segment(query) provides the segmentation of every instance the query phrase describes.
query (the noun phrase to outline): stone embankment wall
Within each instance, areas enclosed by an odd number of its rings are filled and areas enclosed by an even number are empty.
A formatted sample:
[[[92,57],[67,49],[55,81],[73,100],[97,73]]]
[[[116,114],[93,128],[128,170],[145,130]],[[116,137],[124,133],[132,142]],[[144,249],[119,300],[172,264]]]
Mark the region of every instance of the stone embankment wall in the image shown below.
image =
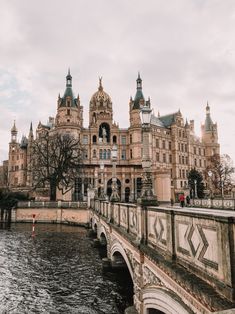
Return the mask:
[[[34,214],[36,222],[57,223],[65,223],[77,225],[87,225],[89,222],[89,211],[86,203],[78,202],[19,202],[17,208],[13,209],[12,213],[12,217],[11,222],[32,222],[33,216]]]

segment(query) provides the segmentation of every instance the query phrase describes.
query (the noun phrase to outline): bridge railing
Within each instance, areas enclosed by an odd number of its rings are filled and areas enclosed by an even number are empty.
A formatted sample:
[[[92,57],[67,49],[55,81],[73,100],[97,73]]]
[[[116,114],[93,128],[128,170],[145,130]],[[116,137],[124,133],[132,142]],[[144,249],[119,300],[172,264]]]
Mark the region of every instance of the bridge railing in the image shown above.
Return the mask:
[[[209,208],[220,209],[231,210],[235,210],[235,200],[233,199],[192,199],[191,201],[191,205],[195,207]]]
[[[85,208],[87,207],[87,203],[85,202],[80,202],[62,201],[54,201],[56,202],[50,201],[19,201],[17,205],[18,208]]]
[[[192,208],[180,209],[176,209],[156,207],[143,207],[133,204],[114,203],[95,201],[95,211],[111,222],[125,232],[129,233],[136,240],[166,257],[172,259],[209,283],[217,288],[217,290],[228,298],[232,300],[235,289],[235,213],[212,211],[208,215],[208,210],[202,211],[198,211]]]

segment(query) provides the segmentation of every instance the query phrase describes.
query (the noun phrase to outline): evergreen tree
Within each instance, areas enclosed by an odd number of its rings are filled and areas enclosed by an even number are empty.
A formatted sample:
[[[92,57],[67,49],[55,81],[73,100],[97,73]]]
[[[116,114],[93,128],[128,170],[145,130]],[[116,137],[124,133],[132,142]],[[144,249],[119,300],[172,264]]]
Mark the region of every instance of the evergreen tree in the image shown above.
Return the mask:
[[[188,184],[190,191],[191,198],[196,198],[194,197],[202,198],[204,197],[204,193],[205,187],[202,174],[194,168],[192,169],[191,169],[188,175]],[[196,181],[196,185],[195,183]]]

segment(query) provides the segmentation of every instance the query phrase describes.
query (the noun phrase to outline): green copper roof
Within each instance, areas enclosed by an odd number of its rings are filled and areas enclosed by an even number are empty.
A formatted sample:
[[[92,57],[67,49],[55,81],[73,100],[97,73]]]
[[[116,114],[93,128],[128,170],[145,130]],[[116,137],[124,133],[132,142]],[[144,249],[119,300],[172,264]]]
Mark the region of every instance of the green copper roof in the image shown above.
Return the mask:
[[[136,81],[137,83],[137,89],[136,94],[134,99],[134,103],[132,109],[140,109],[140,100],[145,100],[142,90],[142,80],[140,76],[140,73],[138,73],[138,77]]]
[[[159,120],[163,123],[165,127],[168,127],[172,125],[175,121],[175,117],[177,113],[178,112],[171,114],[170,114],[163,116],[159,117]]]
[[[67,97],[70,97],[71,101],[70,107],[77,107],[77,100],[74,96],[72,88],[72,76],[70,74],[70,70],[68,70],[68,75],[66,77],[66,88],[63,97],[61,98],[60,107],[62,107],[66,106],[66,101]]]
[[[207,113],[205,121],[205,131],[212,131],[213,129],[213,122],[210,116],[210,113]]]
[[[213,129],[213,122],[210,115],[210,107],[207,101],[206,112],[206,117],[205,122],[204,129],[207,133],[207,131],[212,131]]]

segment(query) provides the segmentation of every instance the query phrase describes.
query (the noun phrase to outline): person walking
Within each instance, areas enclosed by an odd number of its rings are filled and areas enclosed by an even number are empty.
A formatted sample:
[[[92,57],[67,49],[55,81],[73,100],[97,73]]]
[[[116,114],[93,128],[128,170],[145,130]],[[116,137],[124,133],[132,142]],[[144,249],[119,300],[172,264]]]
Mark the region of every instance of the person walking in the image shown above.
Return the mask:
[[[182,207],[184,207],[185,203],[185,198],[184,194],[180,194],[179,199],[181,208]]]

